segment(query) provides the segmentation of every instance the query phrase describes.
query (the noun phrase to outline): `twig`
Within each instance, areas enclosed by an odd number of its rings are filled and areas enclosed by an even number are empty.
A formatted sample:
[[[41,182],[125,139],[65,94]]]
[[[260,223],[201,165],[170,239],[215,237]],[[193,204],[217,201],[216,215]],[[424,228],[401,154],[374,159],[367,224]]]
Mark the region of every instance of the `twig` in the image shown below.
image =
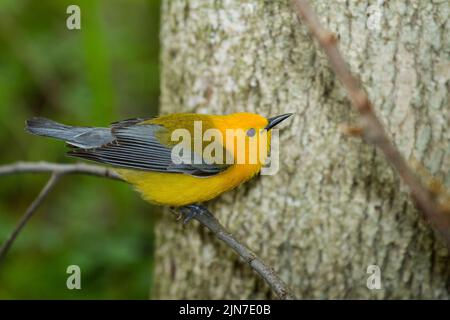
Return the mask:
[[[44,188],[28,209],[9,238],[5,242],[0,250],[0,261],[5,255],[20,232],[47,195],[51,191],[58,180],[65,174],[84,174],[124,181],[120,177],[111,170],[100,166],[83,164],[61,164],[42,162],[33,163],[19,162],[15,164],[0,166],[0,176],[22,173],[53,173],[52,177]],[[250,250],[231,235],[208,210],[206,214],[198,214],[194,217],[199,223],[207,228],[219,239],[232,249],[258,273],[261,277],[281,299],[296,299],[293,294],[271,267],[266,264]]]
[[[61,164],[42,162],[32,163],[22,162],[19,162],[9,165],[0,166],[0,176],[3,176],[20,173],[52,173],[52,176],[41,192],[28,208],[11,234],[0,248],[0,263],[9,250],[15,240],[23,228],[30,219],[46,197],[53,189],[53,188],[60,178],[66,174],[83,174],[108,178],[123,181],[118,175],[111,170],[104,167],[80,163],[72,164]]]
[[[296,299],[295,295],[292,292],[271,267],[269,266],[263,261],[253,252],[240,242],[230,233],[224,227],[207,209],[203,207],[204,212],[200,214],[197,214],[192,218],[197,220],[202,225],[210,230],[218,239],[222,240],[225,244],[236,252],[245,262],[249,264],[252,269],[257,272],[260,276],[271,288],[281,300],[291,300]]]
[[[9,250],[11,246],[22,229],[30,219],[33,215],[37,209],[52,190],[59,180],[61,176],[57,173],[53,173],[51,177],[40,193],[27,209],[15,228],[6,241],[2,245],[0,248],[0,263]]]
[[[360,115],[360,124],[362,131],[362,136],[367,142],[372,144],[380,149],[387,160],[397,172],[405,184],[409,187],[412,199],[428,220],[433,228],[442,236],[450,251],[450,219],[443,208],[436,202],[427,188],[425,188],[410,168],[402,155],[399,151],[389,139],[381,122],[376,115],[372,104],[369,100],[368,95],[360,85],[359,81],[352,75],[344,59],[337,46],[337,40],[335,35],[323,27],[312,9],[306,0],[292,0],[292,5],[300,19],[306,24],[312,34],[318,42],[327,56],[336,75],[345,89],[351,102]]]
[[[57,173],[62,175],[69,174],[76,174],[76,173],[109,178],[123,181],[115,172],[110,169],[100,166],[81,163],[71,164],[62,164],[43,162],[19,162],[9,165],[0,166],[0,176],[13,174],[20,173]]]

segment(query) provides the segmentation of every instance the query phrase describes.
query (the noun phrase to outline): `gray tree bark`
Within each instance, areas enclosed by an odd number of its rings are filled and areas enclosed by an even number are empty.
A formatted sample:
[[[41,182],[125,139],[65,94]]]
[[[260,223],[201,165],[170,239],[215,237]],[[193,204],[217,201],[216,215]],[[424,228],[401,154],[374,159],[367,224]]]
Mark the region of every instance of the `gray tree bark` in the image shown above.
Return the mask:
[[[188,112],[223,114],[246,110],[268,116],[291,112],[297,113],[281,131],[281,168],[276,176],[261,176],[208,204],[209,208],[226,227],[275,269],[300,298],[450,298],[450,267],[448,254],[441,240],[435,236],[411,202],[407,191],[379,152],[359,140],[344,137],[339,130],[340,124],[354,124],[356,116],[325,58],[293,12],[288,1],[234,0],[165,0],[162,10],[162,85],[161,108],[163,113]],[[450,188],[450,123],[449,119],[450,47],[449,1],[374,1],[364,0],[321,1],[311,2],[324,25],[339,36],[339,45],[352,70],[359,75],[390,135],[410,163],[418,163]],[[274,298],[268,287],[228,248],[195,223],[184,228],[166,213],[157,226],[156,265],[156,298],[231,298]],[[378,265],[381,270],[381,290],[368,290],[368,265]]]

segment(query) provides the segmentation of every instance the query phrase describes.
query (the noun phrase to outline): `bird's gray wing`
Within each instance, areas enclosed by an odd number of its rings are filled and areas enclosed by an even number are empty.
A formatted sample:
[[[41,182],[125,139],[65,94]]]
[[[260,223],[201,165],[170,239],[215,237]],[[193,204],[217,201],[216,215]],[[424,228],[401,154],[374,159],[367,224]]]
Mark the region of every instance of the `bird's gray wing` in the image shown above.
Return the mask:
[[[157,134],[167,129],[159,125],[151,124],[137,124],[129,121],[113,124],[110,130],[113,140],[99,147],[93,148],[76,148],[68,153],[71,156],[78,157],[119,167],[138,170],[164,172],[179,173],[183,173],[199,177],[215,175],[225,170],[228,166],[202,163],[198,164],[192,163],[183,163],[179,164],[173,163],[171,153],[173,148],[161,144],[157,138]]]

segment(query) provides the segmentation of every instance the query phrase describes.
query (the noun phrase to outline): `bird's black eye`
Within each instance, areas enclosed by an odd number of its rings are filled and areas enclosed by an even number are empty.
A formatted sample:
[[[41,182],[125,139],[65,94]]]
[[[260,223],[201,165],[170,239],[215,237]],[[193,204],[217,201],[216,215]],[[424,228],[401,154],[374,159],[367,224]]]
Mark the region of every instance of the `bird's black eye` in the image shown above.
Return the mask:
[[[255,136],[256,130],[253,128],[249,129],[247,132],[247,136],[251,137]]]

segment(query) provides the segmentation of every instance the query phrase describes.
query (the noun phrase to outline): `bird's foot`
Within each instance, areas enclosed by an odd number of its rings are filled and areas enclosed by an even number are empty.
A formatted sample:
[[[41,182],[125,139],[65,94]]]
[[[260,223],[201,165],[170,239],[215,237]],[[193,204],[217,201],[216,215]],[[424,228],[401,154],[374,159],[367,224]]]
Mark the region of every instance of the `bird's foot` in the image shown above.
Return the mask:
[[[180,213],[181,213],[179,219],[183,218],[183,224],[186,224],[198,215],[202,214],[203,215],[212,215],[209,210],[205,207],[201,205],[189,205],[178,208]]]

